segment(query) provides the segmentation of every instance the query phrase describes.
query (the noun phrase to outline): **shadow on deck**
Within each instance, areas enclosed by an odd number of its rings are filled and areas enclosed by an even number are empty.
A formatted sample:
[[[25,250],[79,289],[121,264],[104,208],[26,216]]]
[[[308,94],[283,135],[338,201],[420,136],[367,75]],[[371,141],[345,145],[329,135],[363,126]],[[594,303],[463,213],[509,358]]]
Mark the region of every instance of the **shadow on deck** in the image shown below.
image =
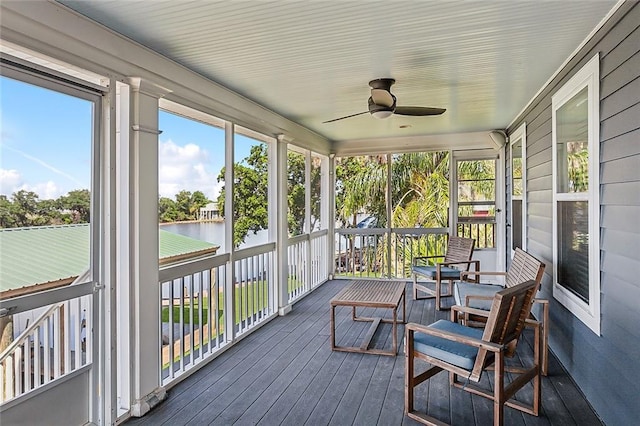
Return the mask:
[[[404,415],[404,359],[402,347],[397,357],[330,351],[329,300],[350,281],[336,280],[326,283],[296,304],[290,314],[274,319],[189,377],[169,390],[167,399],[144,417],[127,421],[126,425],[256,425],[375,425],[394,425],[417,424]],[[540,417],[530,416],[505,407],[505,425],[601,425],[600,421],[575,384],[551,353],[548,377],[543,377],[542,408]],[[490,401],[457,389],[449,389],[447,374],[441,373],[416,389],[416,408],[455,425],[487,425],[492,423],[492,405]],[[336,308],[336,337],[338,345],[355,345],[366,333],[370,324],[350,321],[350,308]],[[433,300],[412,301],[409,295],[407,302],[407,321],[428,324],[440,318],[448,318],[449,312],[435,311]],[[390,324],[383,324],[374,338],[372,347],[391,349]],[[526,344],[520,344],[518,354],[510,363],[530,360],[532,332],[526,331],[525,336]],[[517,394],[518,399],[530,401],[532,388],[530,384]],[[363,314],[390,316],[391,310],[362,309]],[[398,337],[401,343],[405,332],[402,326]],[[493,379],[486,376],[480,380],[486,384]]]

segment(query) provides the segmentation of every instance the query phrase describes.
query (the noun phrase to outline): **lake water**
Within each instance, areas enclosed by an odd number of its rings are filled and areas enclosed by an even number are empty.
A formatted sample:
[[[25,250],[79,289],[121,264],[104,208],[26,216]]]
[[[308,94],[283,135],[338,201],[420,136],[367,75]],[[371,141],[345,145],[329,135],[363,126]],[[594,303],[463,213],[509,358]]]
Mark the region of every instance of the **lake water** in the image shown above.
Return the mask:
[[[209,242],[219,246],[218,253],[223,253],[228,252],[225,246],[224,236],[225,232],[225,222],[189,222],[183,223],[160,224],[160,228],[166,231],[193,238],[199,240]],[[250,232],[245,239],[245,242],[238,248],[244,248],[264,244],[269,242],[268,237],[268,230],[261,230],[256,233]]]

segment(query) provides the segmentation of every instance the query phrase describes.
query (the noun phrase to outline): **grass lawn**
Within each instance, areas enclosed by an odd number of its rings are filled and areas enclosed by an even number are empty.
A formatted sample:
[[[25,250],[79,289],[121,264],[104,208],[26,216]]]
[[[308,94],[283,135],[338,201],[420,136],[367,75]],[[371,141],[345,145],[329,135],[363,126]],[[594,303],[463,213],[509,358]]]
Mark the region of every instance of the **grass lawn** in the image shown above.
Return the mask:
[[[235,323],[238,324],[242,320],[260,311],[264,310],[268,306],[269,294],[266,281],[262,280],[260,281],[252,281],[241,286],[237,285],[235,289],[236,294],[235,303]],[[202,297],[202,317],[203,325],[208,323],[209,313],[209,297]],[[183,318],[184,324],[191,324],[191,307],[189,303],[189,298],[186,297],[183,309]],[[225,295],[222,291],[218,296],[218,301],[217,305],[219,324],[223,323],[223,309],[225,301]],[[200,325],[200,309],[197,298],[194,298],[193,305],[193,321],[195,325]],[[303,282],[289,277],[288,284],[288,291],[291,292],[300,288],[303,286]],[[161,312],[161,321],[165,323],[169,322],[170,306],[163,306]],[[180,306],[173,306],[172,309],[174,325],[180,323]]]

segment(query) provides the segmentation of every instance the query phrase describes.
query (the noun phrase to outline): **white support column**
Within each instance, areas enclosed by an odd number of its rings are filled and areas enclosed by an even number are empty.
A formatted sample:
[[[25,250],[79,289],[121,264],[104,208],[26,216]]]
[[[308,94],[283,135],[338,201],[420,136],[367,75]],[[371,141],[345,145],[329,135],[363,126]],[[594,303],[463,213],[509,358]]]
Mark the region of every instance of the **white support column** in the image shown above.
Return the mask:
[[[225,225],[225,246],[227,251],[230,255],[227,265],[225,287],[224,291],[225,293],[225,329],[226,341],[231,343],[235,338],[235,302],[235,276],[234,253],[235,250],[233,238],[234,232],[234,222],[233,218],[234,206],[234,187],[235,183],[234,156],[234,137],[235,127],[233,123],[229,122],[225,122],[225,205],[224,209]]]
[[[322,203],[321,208],[327,219],[328,238],[327,251],[327,266],[329,273],[329,279],[333,279],[335,272],[335,253],[336,249],[335,244],[335,215],[334,213],[336,208],[335,201],[335,190],[336,186],[335,169],[335,154],[330,154],[329,158],[327,162],[326,177],[323,175],[322,192]]]
[[[392,180],[392,155],[387,153],[387,174],[386,178],[387,182],[385,190],[386,208],[387,221],[386,228],[387,241],[388,275],[389,280],[393,277],[394,272],[397,276],[397,271],[392,271],[392,266],[394,264],[392,257],[392,249],[391,245],[392,241],[391,235],[392,229],[392,211],[391,188],[393,183]]]
[[[129,134],[129,181],[130,207],[129,226],[130,280],[132,289],[131,320],[132,335],[131,346],[132,399],[131,414],[137,417],[143,415],[167,396],[165,390],[160,384],[160,370],[161,364],[160,353],[161,341],[159,321],[160,315],[160,288],[158,280],[159,263],[158,258],[159,247],[158,234],[158,136],[161,132],[158,128],[158,99],[167,94],[168,90],[140,78],[128,78],[130,87],[129,118],[130,125]]]
[[[104,225],[101,240],[101,250],[104,254],[101,258],[102,265],[101,269],[102,273],[101,282],[104,283],[103,301],[100,305],[100,324],[97,341],[100,348],[99,365],[100,381],[103,385],[104,391],[100,396],[102,400],[102,416],[97,423],[108,424],[114,424],[118,416],[117,359],[117,292],[116,286],[117,280],[117,222],[117,179],[116,172],[118,163],[116,150],[117,142],[117,107],[116,82],[114,78],[102,82],[110,88],[104,99],[102,107],[101,168],[101,196],[103,208],[100,209],[101,221]]]
[[[305,281],[307,285],[307,290],[311,289],[312,270],[311,263],[312,248],[310,235],[312,231],[311,226],[311,177],[312,161],[311,152],[307,150],[305,154],[305,214],[304,231],[307,235],[307,247],[305,259],[306,264],[305,271]]]
[[[277,140],[276,158],[277,170],[277,187],[276,185],[278,218],[277,229],[277,255],[278,271],[277,275],[278,301],[278,313],[282,316],[290,312],[292,308],[288,300],[288,224],[287,220],[288,204],[287,196],[288,192],[287,167],[288,144],[283,135],[278,135]]]

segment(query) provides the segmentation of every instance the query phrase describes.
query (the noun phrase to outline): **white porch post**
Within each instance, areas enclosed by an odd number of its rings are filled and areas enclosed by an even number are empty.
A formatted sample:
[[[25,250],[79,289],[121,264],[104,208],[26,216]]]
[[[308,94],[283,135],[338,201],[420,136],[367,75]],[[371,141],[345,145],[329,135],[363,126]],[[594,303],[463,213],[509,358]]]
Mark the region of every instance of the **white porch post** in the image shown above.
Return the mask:
[[[226,266],[226,280],[224,284],[225,333],[227,342],[231,342],[235,340],[235,306],[235,283],[236,281],[234,255],[235,251],[234,242],[234,219],[235,163],[234,164],[235,152],[234,144],[235,136],[235,127],[233,123],[229,122],[225,122],[225,202],[224,206],[225,228],[225,247],[230,256],[229,261]]]
[[[290,312],[292,308],[288,300],[288,224],[287,220],[288,204],[287,197],[288,193],[287,164],[288,144],[283,135],[278,135],[276,144],[277,144],[276,154],[277,186],[276,190],[277,198],[277,257],[278,269],[277,267],[278,311],[279,315],[285,315]]]
[[[307,150],[305,154],[305,215],[304,230],[303,232],[307,234],[307,248],[305,258],[306,265],[305,270],[305,282],[306,286],[304,290],[308,291],[311,289],[312,281],[312,269],[311,265],[312,253],[311,240],[310,236],[313,231],[311,227],[311,179],[312,159],[311,152]]]
[[[159,323],[160,313],[160,288],[158,280],[159,261],[158,220],[158,136],[160,132],[158,128],[158,100],[169,91],[141,78],[133,77],[128,80],[131,92],[129,102],[129,159],[129,206],[129,240],[131,299],[131,395],[132,401],[131,412],[132,416],[141,416],[166,397],[166,392],[160,385],[160,344],[161,340]]]
[[[325,213],[327,220],[328,237],[327,252],[327,258],[328,278],[333,280],[335,272],[335,217],[334,213],[336,208],[335,201],[335,190],[336,186],[335,169],[335,154],[330,154],[328,161],[327,174],[326,178],[323,177],[322,194],[322,199],[321,210]]]

